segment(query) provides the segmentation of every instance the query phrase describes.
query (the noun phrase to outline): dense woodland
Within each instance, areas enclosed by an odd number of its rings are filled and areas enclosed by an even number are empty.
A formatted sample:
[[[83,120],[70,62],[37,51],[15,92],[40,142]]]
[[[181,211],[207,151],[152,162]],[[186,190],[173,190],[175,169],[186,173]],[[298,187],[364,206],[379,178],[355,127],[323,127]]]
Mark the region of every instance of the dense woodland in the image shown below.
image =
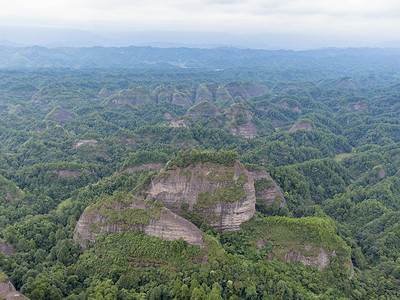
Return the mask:
[[[243,50],[198,51],[205,64],[198,66],[199,56],[184,48],[179,51],[151,49],[151,58],[156,62],[152,67],[139,65],[132,68],[93,65],[76,67],[54,62],[68,59],[72,49],[53,50],[29,48],[16,51],[3,48],[22,68],[0,69],[0,237],[17,251],[9,256],[0,253],[0,268],[10,279],[16,288],[31,299],[396,299],[400,297],[400,83],[399,52],[395,50],[351,49],[301,53],[272,52],[261,55]],[[193,164],[189,154],[182,160],[181,153],[192,150],[230,151],[217,163],[232,164],[236,159],[268,170],[284,194],[288,207],[257,208],[256,215],[237,232],[217,232],[205,223],[201,227],[207,240],[208,262],[198,263],[205,250],[180,240],[169,242],[137,232],[104,234],[84,252],[72,239],[74,227],[85,208],[109,196],[131,192],[146,184],[155,171],[126,171],[130,168],[150,163],[166,163],[175,158],[168,166]],[[277,259],[267,260],[268,248],[258,249],[251,240],[259,234],[273,229],[278,240],[288,238],[282,224],[309,238],[318,238],[321,243],[334,243],[339,250],[350,255],[355,269],[355,276],[350,281],[347,267],[338,260],[320,272],[314,267]],[[164,63],[163,56],[169,56],[181,54],[183,67]],[[223,51],[231,53],[219,66],[207,62],[220,60]],[[94,48],[96,55],[88,53],[92,60],[101,56],[101,49]],[[253,136],[239,133],[243,125]],[[41,68],[32,62],[35,52]],[[76,50],[75,57],[80,57],[86,50]],[[102,57],[106,62],[111,52]]]

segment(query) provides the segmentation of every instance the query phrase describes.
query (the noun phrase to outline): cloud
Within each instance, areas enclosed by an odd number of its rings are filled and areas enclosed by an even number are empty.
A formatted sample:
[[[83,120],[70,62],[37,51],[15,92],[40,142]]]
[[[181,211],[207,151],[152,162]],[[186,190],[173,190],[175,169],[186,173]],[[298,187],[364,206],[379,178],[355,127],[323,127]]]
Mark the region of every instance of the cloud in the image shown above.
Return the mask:
[[[13,0],[2,4],[0,12],[0,24],[7,25],[42,26],[97,30],[180,30],[215,31],[237,33],[249,33],[278,32],[344,36],[355,35],[373,35],[393,39],[400,38],[400,34],[397,29],[400,28],[400,2],[392,0],[279,0],[146,0]]]

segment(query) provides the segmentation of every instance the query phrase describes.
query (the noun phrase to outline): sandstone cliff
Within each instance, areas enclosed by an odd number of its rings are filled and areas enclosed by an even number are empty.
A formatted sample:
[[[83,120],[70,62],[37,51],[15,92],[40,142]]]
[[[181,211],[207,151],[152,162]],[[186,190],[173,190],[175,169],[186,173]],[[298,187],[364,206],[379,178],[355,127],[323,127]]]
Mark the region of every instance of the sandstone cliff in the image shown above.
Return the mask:
[[[5,255],[9,255],[14,253],[15,251],[15,249],[10,245],[5,242],[6,241],[0,240],[0,253],[4,253]]]
[[[331,261],[329,254],[327,253],[325,249],[321,247],[317,256],[307,256],[303,254],[300,252],[296,252],[292,250],[291,250],[285,254],[285,260],[292,262],[296,262],[298,261],[307,266],[313,266],[317,267],[319,271],[322,271],[326,266],[330,265]],[[333,251],[331,255],[336,256]],[[309,247],[313,247],[310,244]]]
[[[241,104],[233,104],[224,114],[229,123],[227,124],[229,132],[234,135],[238,135],[248,139],[256,138],[258,131],[258,127],[254,124],[253,119],[249,111]]]
[[[30,299],[16,291],[15,287],[13,285],[9,280],[7,276],[0,270],[0,299],[11,300],[28,300]]]
[[[334,223],[328,220],[314,217],[298,218],[299,219],[274,216],[261,219],[253,219],[247,223],[244,229],[248,235],[253,235],[255,244],[258,249],[268,247],[268,254],[265,258],[269,260],[276,259],[281,261],[300,262],[307,266],[313,266],[317,268],[321,271],[333,262],[339,263],[349,269],[349,277],[352,277],[351,260],[351,250],[344,240],[337,235]]]
[[[80,218],[76,226],[74,234],[74,241],[78,243],[85,249],[87,240],[94,242],[96,236],[104,232],[115,233],[128,230],[132,231],[139,230],[144,233],[151,236],[155,236],[169,241],[182,238],[189,243],[201,246],[203,245],[202,232],[195,225],[166,208],[161,207],[159,204],[146,202],[131,196],[127,198],[122,197],[115,199],[107,199],[87,208]]]
[[[255,198],[254,181],[250,173],[237,160],[233,167],[208,162],[182,168],[171,169],[166,171],[162,170],[160,174],[152,180],[147,191],[148,194],[147,199],[154,199],[178,214],[183,208],[197,213],[204,222],[210,223],[213,227],[220,231],[227,230],[239,230],[242,223],[250,219],[255,214]]]
[[[280,207],[286,206],[286,201],[282,192],[280,188],[272,178],[269,173],[263,170],[259,169],[253,169],[250,173],[254,180],[256,199],[263,201],[266,208],[270,208],[276,202],[278,202]]]

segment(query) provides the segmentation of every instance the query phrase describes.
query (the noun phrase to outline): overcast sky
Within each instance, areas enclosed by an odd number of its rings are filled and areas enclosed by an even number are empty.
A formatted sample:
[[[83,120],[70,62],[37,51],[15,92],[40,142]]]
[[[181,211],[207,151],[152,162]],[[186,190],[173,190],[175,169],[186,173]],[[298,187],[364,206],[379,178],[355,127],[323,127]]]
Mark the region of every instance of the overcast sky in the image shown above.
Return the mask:
[[[339,37],[356,37],[377,40],[400,40],[400,0],[394,0],[0,0],[0,26],[20,26],[70,28],[94,31],[133,31],[156,30],[191,31],[206,31],[236,33],[240,34],[257,33],[284,33],[325,35]]]

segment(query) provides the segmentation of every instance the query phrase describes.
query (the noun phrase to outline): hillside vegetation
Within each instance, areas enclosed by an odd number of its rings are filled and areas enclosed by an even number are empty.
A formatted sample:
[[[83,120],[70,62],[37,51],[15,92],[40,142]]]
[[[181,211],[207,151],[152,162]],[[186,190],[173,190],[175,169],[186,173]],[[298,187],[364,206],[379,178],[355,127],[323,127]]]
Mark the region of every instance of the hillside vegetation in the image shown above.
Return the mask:
[[[330,49],[300,52],[235,49],[188,49],[126,48],[126,55],[119,55],[121,49],[20,48],[0,47],[0,227],[0,283],[9,282],[19,291],[31,299],[390,299],[400,298],[400,83],[399,51],[395,49]],[[79,228],[86,230],[87,238],[78,237]]]

